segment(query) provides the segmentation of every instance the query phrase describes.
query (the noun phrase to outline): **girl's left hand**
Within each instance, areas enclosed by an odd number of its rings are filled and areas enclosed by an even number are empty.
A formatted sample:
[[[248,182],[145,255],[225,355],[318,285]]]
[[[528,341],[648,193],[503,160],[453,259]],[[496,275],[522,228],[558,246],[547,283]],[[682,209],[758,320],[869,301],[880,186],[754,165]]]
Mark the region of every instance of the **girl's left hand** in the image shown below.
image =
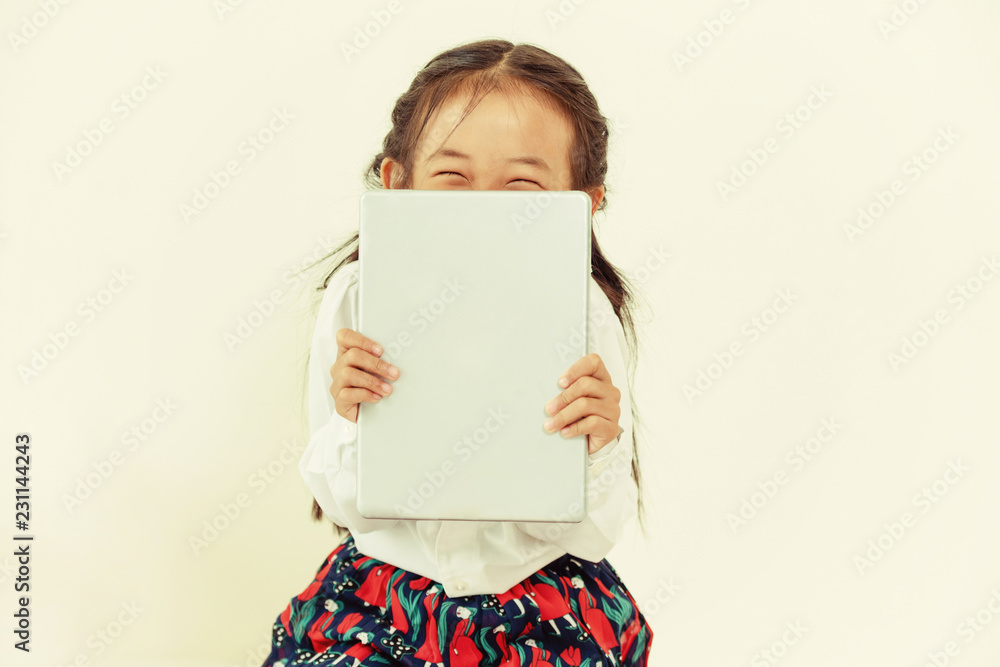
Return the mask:
[[[545,412],[554,416],[543,425],[546,431],[553,432],[561,428],[563,437],[572,437],[583,434],[589,434],[589,453],[593,454],[618,437],[621,393],[612,383],[611,378],[599,355],[593,352],[577,360],[562,377],[558,383],[566,389],[545,405]]]

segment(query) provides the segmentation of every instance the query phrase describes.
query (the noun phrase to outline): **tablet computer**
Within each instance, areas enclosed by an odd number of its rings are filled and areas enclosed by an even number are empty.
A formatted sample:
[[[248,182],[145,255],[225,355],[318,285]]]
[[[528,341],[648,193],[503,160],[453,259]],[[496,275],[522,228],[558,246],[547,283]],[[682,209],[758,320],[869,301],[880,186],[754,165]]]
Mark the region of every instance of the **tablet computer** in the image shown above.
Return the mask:
[[[401,369],[392,393],[375,403],[360,403],[358,419],[358,511],[365,518],[577,522],[586,517],[587,434],[570,438],[544,431],[545,405],[562,390],[556,380],[586,352],[591,262],[591,199],[581,191],[457,191],[385,190],[364,193],[361,198],[359,244],[359,332],[383,345],[385,359]]]

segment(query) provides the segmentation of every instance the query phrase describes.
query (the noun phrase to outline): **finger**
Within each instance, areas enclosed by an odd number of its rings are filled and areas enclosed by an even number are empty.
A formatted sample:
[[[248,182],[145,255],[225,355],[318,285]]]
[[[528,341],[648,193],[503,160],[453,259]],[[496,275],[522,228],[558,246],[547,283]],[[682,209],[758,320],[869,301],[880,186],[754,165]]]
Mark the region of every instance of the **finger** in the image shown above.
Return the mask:
[[[334,399],[334,403],[343,408],[345,412],[358,403],[377,403],[383,399],[381,395],[367,389],[363,389],[359,387],[345,387],[338,392]]]
[[[377,357],[381,356],[384,350],[379,344],[356,331],[348,328],[341,328],[336,333],[336,340],[338,348],[338,357],[343,354],[350,348],[359,348]]]
[[[591,415],[617,423],[620,411],[617,405],[606,399],[601,399],[590,397],[582,397],[576,399],[554,416],[544,422],[542,427],[549,432],[555,432]]]
[[[342,358],[344,363],[348,366],[364,370],[385,380],[397,380],[400,374],[398,368],[386,361],[363,350],[362,348],[355,347],[349,348]]]
[[[336,397],[340,390],[354,388],[360,388],[384,396],[392,393],[392,386],[383,380],[364,371],[351,367],[344,367],[340,376],[339,381],[335,380],[330,392],[337,391]]]
[[[564,388],[568,387],[581,377],[590,375],[595,377],[600,380],[605,380],[610,382],[610,375],[604,365],[603,361],[597,353],[590,353],[578,359],[561,377],[558,381],[559,386]]]
[[[588,454],[595,454],[619,435],[613,423],[592,415],[562,429],[561,434],[564,438],[570,438],[582,435],[588,435]]]
[[[598,440],[603,443],[610,442],[617,434],[617,430],[613,423],[603,418],[596,415],[588,415],[587,417],[563,428],[561,432],[562,437],[569,438],[576,437],[582,435],[589,435],[593,442],[590,444],[595,444]]]
[[[601,381],[593,376],[583,376],[551,400],[545,407],[546,414],[556,415],[576,399],[587,396],[602,399],[611,399],[617,402],[620,398],[620,391],[608,381]]]

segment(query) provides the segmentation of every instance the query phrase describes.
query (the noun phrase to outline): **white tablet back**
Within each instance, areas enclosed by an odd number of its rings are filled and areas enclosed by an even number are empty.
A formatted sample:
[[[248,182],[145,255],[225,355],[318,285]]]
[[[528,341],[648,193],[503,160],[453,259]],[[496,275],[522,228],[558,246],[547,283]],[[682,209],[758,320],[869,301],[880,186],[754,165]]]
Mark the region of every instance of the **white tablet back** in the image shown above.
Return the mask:
[[[361,403],[358,418],[358,511],[368,518],[579,522],[586,516],[587,435],[569,438],[543,430],[544,406],[562,390],[556,380],[586,352],[591,246],[590,198],[583,192],[443,191],[387,190],[362,194],[360,223],[359,332],[384,346],[383,357],[401,369],[392,393],[377,403]]]

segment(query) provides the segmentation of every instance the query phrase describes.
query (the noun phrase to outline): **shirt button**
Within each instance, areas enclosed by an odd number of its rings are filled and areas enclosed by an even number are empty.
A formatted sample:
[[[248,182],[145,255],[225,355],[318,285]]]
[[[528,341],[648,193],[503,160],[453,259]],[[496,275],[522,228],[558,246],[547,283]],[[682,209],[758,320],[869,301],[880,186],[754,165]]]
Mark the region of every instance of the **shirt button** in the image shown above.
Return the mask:
[[[461,592],[467,590],[467,583],[463,580],[459,580],[455,582],[455,590]]]

